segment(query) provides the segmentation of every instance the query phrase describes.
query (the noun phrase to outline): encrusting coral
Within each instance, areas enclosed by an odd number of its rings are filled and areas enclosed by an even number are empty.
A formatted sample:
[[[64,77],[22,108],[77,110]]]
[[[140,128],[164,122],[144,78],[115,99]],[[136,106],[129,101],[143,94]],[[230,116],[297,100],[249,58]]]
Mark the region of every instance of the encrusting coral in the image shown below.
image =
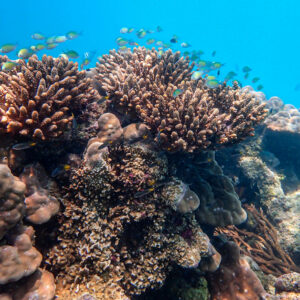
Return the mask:
[[[62,57],[58,58],[54,58],[44,55],[41,61],[37,56],[33,55],[26,63],[24,60],[18,60],[18,66],[9,72],[0,71],[0,134],[20,135],[31,139],[44,140],[58,137],[63,134],[66,129],[71,127],[72,121],[75,115],[79,114],[89,101],[95,97],[96,93],[91,84],[91,80],[85,77],[85,71],[78,71],[78,64],[70,61]]]
[[[166,51],[160,56],[156,50],[147,50],[143,48],[135,48],[132,52],[118,53],[112,50],[109,55],[104,55],[97,65],[95,79],[109,98],[108,105],[108,111],[123,113],[132,121],[139,120],[148,125],[155,136],[155,141],[164,149],[171,151],[183,151],[192,152],[196,150],[213,149],[225,145],[236,143],[248,136],[253,134],[253,126],[261,122],[266,115],[267,110],[264,109],[264,105],[247,91],[242,92],[236,84],[233,88],[223,84],[214,89],[207,88],[204,78],[197,81],[191,80],[191,72],[193,64],[189,65],[189,60],[180,56],[179,51],[173,54],[171,50]],[[176,91],[181,91],[177,96]]]
[[[24,183],[17,178],[12,175],[10,170],[5,164],[0,164],[0,241],[8,230],[16,225],[23,217],[25,212],[24,199],[25,187]]]

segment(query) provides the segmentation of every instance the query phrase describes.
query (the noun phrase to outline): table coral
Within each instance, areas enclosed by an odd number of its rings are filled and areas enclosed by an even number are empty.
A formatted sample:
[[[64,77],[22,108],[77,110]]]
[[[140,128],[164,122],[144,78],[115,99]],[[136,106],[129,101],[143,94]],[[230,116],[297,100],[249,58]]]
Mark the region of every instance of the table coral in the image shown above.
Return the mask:
[[[192,66],[187,58],[181,58],[179,52],[174,53],[170,50],[159,56],[156,50],[147,50],[143,48],[135,48],[133,52],[119,53],[111,51],[109,55],[105,55],[100,59],[96,69],[98,73],[95,78],[109,97],[108,110],[129,113],[128,117],[131,121],[140,120],[150,127],[153,133],[157,135],[155,140],[162,148],[171,151],[181,150],[191,152],[198,149],[214,149],[221,145],[228,145],[238,142],[253,133],[253,126],[261,122],[267,114],[263,104],[248,92],[241,92],[236,84],[233,88],[223,84],[214,89],[207,88],[204,78],[195,82],[190,79]],[[180,90],[181,94],[174,96],[175,90]]]
[[[79,114],[88,102],[95,97],[96,92],[92,87],[89,79],[85,77],[85,71],[79,71],[77,63],[71,62],[64,58],[54,58],[44,55],[41,61],[37,56],[33,55],[26,63],[23,59],[18,61],[18,66],[9,72],[0,71],[0,133],[4,134],[19,135],[24,136],[30,139],[44,140],[58,137],[63,134],[66,129],[71,127],[72,121],[75,115]]]
[[[16,177],[12,175],[10,170],[5,164],[0,164],[0,241],[8,230],[16,225],[22,218],[24,214],[25,210],[24,202],[25,184]]]

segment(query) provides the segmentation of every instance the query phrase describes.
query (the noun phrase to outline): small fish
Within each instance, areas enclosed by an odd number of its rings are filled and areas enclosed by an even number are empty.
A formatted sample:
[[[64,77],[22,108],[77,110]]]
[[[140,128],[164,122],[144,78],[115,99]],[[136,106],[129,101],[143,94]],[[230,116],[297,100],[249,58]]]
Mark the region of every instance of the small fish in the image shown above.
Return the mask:
[[[53,36],[46,38],[46,42],[45,40],[46,44],[53,44],[55,40],[56,37],[54,36]]]
[[[173,97],[177,97],[178,96],[181,94],[182,94],[183,91],[180,89],[176,89],[173,93]]]
[[[50,50],[55,48],[59,45],[55,43],[49,43],[48,45],[47,43],[46,49]]]
[[[212,53],[212,57],[215,57],[216,53],[215,49]]]
[[[156,46],[162,46],[163,44],[163,42],[161,41],[157,41],[156,44]]]
[[[36,45],[35,46],[37,51],[39,51],[44,49],[47,47],[43,44],[38,44]]]
[[[32,52],[37,52],[36,46],[34,45],[33,45],[29,47]]]
[[[134,28],[128,28],[128,33],[132,33],[134,30]]]
[[[129,41],[128,40],[121,37],[120,37],[116,39],[116,43],[120,46],[126,46],[124,45],[128,44]]]
[[[198,80],[203,74],[203,72],[201,71],[194,71],[194,72],[191,77],[192,80]]]
[[[136,33],[138,38],[142,38],[148,33],[143,29],[141,29]]]
[[[162,47],[165,49],[168,48],[170,48],[171,45],[168,43],[163,43]]]
[[[188,51],[187,51],[183,52],[184,57],[185,56],[187,56],[191,53]]]
[[[255,77],[252,79],[252,83],[255,83],[259,81],[261,79],[259,77]]]
[[[148,29],[147,31],[146,29],[146,33],[152,34],[153,32],[154,34],[154,30],[152,30]]]
[[[237,75],[235,72],[231,71],[225,76],[225,81],[229,81],[230,80]]]
[[[70,170],[71,166],[68,164],[63,164],[65,165],[61,165],[55,168],[51,173],[51,177],[56,177],[61,174],[65,172],[66,171]]]
[[[248,79],[249,75],[249,73],[245,73],[244,78],[244,79]]]
[[[55,36],[54,43],[62,43],[66,41],[67,41],[67,37],[65,36],[57,36],[56,38]]]
[[[32,147],[36,146],[37,143],[35,142],[31,142],[33,141],[29,142],[19,143],[12,146],[12,149],[17,151],[22,150],[28,149]]]
[[[62,59],[68,60],[68,56],[67,55],[63,53],[64,54],[60,54],[59,57],[64,58]]]
[[[67,39],[72,40],[78,37],[79,37],[80,33],[79,33],[75,31],[69,31],[66,35]]]
[[[178,37],[175,35],[173,35],[173,36],[170,40],[171,43],[177,43],[178,41]]]
[[[263,85],[261,84],[257,86],[257,89],[258,91],[263,89]]]
[[[123,34],[128,33],[128,28],[126,27],[124,27],[120,29],[120,33]]]
[[[216,80],[209,80],[206,82],[206,86],[209,88],[216,88],[219,84],[220,83]]]
[[[113,141],[109,140],[101,144],[98,148],[98,150],[100,150],[113,144]]]
[[[82,70],[83,68],[83,67],[89,64],[93,58],[96,53],[96,51],[91,51],[93,52],[85,52],[84,55],[84,59],[81,64],[80,67]]]
[[[17,56],[20,58],[24,59],[28,59],[29,57],[33,55],[33,51],[30,49],[22,48],[24,49],[20,49],[18,52]]]
[[[66,52],[63,53],[65,54],[69,57],[68,58],[76,59],[80,56],[79,55],[76,51],[72,50],[70,50]]]
[[[118,51],[123,53],[128,52],[130,48],[129,48],[125,46],[120,46],[118,50]]]
[[[134,46],[139,46],[139,44],[137,42],[133,41],[129,41],[129,45]]]
[[[37,40],[44,40],[45,38],[45,36],[40,33],[35,33],[31,35],[31,38]]]
[[[153,187],[149,187],[151,188],[148,188],[142,191],[140,191],[134,194],[134,198],[139,198],[144,196],[154,191],[156,189]]]
[[[108,99],[109,99],[109,96],[105,96],[100,99],[96,101],[98,102],[96,103],[101,104],[104,102]]]
[[[181,47],[186,48],[190,47],[191,45],[189,43],[183,42],[182,44],[181,42]]]
[[[150,45],[154,43],[155,41],[155,39],[151,38],[153,39],[148,39],[146,42],[147,45]]]
[[[198,63],[199,68],[201,68],[206,67],[207,63],[207,62],[203,60],[199,60]]]
[[[10,71],[18,65],[18,63],[11,61],[7,62],[4,62],[2,65],[1,70],[4,71]]]
[[[161,48],[158,52],[158,57],[160,58],[163,54],[164,52]]]
[[[222,63],[218,62],[213,62],[212,65],[213,70],[214,69],[218,69],[222,67],[224,65]]]
[[[216,77],[212,75],[207,75],[206,78],[207,81],[214,80],[216,79]]]
[[[2,53],[7,53],[11,52],[16,49],[17,45],[18,44],[5,44],[1,46],[0,51]]]
[[[72,124],[71,133],[73,137],[77,135],[77,129],[78,125],[75,117],[73,113],[72,114]]]
[[[245,65],[242,69],[243,72],[247,73],[251,71],[252,69],[250,67],[246,66]]]
[[[161,26],[157,26],[156,29],[157,33],[158,32],[164,31],[163,30]]]

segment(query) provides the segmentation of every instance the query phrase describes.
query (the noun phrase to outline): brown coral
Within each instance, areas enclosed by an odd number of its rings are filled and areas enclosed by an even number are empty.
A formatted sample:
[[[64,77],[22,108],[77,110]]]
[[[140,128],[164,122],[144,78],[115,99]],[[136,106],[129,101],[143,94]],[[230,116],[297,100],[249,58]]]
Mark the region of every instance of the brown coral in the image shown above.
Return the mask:
[[[205,276],[208,281],[212,300],[257,300],[264,299],[266,293],[262,285],[257,277],[250,267],[246,260],[240,257],[239,248],[234,242],[226,242],[221,249],[222,261],[219,269],[213,273],[209,273]]]
[[[203,79],[195,82],[190,79],[193,65],[189,65],[189,60],[181,57],[178,51],[174,55],[170,49],[160,56],[154,49],[150,50],[143,48],[135,48],[133,52],[119,53],[111,51],[109,55],[104,55],[97,65],[97,74],[95,78],[110,98],[108,109],[114,111],[125,112],[133,120],[137,118],[149,126],[156,136],[155,140],[162,148],[171,151],[181,150],[191,152],[197,149],[213,149],[221,145],[226,145],[238,142],[253,133],[253,126],[263,120],[266,115],[265,107],[248,91],[241,92],[237,85],[232,88],[224,84],[214,89],[209,89]],[[179,88],[183,93],[174,97],[174,92]]]
[[[42,255],[34,248],[32,244],[34,231],[32,227],[18,227],[10,236],[9,245],[5,245],[0,247],[0,284],[5,284],[13,281],[17,281],[22,278],[31,274],[37,270],[42,260]]]
[[[279,276],[283,274],[288,273],[291,271],[299,271],[299,269],[285,251],[281,247],[278,241],[277,233],[274,227],[264,215],[261,209],[258,211],[253,205],[245,207],[248,213],[248,220],[246,225],[251,228],[245,229],[240,229],[234,226],[229,226],[225,228],[217,228],[215,232],[224,234],[240,246],[242,254],[249,256],[256,262],[264,273]]]
[[[5,164],[0,164],[0,241],[8,230],[16,225],[22,218],[24,214],[25,210],[24,203],[23,204],[24,199],[25,185],[18,178],[13,176],[9,168]]]
[[[40,165],[31,165],[26,167],[25,167],[21,175],[20,174],[20,178],[26,185],[25,201],[26,211],[26,219],[34,224],[41,224],[46,222],[54,215],[58,212],[59,208],[59,203],[57,199],[49,194],[47,190],[42,187],[40,182],[43,171]]]
[[[166,157],[149,149],[142,142],[131,145],[125,145],[111,146],[97,158],[102,161],[91,165],[87,163],[90,157],[86,155],[86,161],[73,174],[70,196],[64,200],[66,207],[60,230],[60,241],[50,252],[47,261],[58,274],[58,281],[63,281],[65,286],[69,283],[78,284],[89,283],[96,275],[102,277],[105,273],[107,279],[128,295],[139,294],[149,288],[155,288],[162,285],[168,273],[174,264],[187,268],[196,267],[203,257],[209,257],[216,254],[207,237],[202,231],[195,219],[193,214],[185,214],[177,213],[161,195],[161,190],[167,185],[166,178],[168,169]]]
[[[0,133],[5,134],[19,135],[34,139],[42,140],[55,138],[63,134],[65,129],[70,128],[74,115],[79,114],[81,109],[95,96],[95,92],[90,83],[90,79],[85,78],[85,71],[78,71],[78,65],[64,58],[54,58],[44,55],[41,61],[37,56],[33,55],[27,62],[19,59],[19,65],[10,72],[0,72]]]

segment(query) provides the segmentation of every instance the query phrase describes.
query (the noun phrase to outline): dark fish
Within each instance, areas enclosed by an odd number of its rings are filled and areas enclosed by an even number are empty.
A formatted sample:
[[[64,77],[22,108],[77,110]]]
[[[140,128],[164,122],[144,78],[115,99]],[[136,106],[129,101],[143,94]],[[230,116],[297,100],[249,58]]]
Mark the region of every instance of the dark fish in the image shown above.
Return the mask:
[[[70,169],[70,165],[68,164],[64,164],[66,165],[61,165],[55,168],[51,173],[51,177],[56,177],[61,174]]]
[[[168,182],[166,181],[164,181],[154,186],[152,186],[142,191],[140,191],[134,194],[134,198],[139,198],[144,196],[148,194],[153,192],[154,191],[158,188],[162,186],[167,184]]]
[[[23,150],[28,149],[35,146],[38,143],[34,142],[26,142],[22,143],[19,143],[12,146],[12,149],[15,150],[20,151],[18,150]]]

